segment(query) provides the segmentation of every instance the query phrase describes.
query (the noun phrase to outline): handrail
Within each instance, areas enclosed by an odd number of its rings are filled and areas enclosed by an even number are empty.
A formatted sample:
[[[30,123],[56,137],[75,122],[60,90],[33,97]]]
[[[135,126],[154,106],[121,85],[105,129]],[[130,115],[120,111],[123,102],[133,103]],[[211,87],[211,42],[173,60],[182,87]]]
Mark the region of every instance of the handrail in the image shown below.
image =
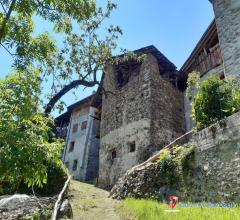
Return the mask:
[[[53,214],[51,220],[56,220],[60,204],[60,203],[62,200],[63,195],[67,188],[69,184],[71,177],[72,176],[68,176],[68,178],[64,185],[64,186],[62,190],[58,196],[58,198],[54,206],[54,209]]]

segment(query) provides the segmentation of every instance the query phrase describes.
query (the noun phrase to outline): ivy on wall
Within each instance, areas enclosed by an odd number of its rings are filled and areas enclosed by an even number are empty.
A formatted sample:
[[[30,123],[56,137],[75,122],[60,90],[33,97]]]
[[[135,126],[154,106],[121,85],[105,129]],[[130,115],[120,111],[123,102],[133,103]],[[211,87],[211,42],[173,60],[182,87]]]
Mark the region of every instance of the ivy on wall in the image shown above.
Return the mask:
[[[177,145],[164,150],[162,154],[161,154],[157,163],[157,167],[159,172],[160,172],[162,177],[166,179],[170,186],[174,186],[184,182],[184,180],[188,174],[188,173],[191,168],[191,163],[194,159],[194,152],[196,145],[194,142],[189,142],[189,143],[183,146],[181,146]]]

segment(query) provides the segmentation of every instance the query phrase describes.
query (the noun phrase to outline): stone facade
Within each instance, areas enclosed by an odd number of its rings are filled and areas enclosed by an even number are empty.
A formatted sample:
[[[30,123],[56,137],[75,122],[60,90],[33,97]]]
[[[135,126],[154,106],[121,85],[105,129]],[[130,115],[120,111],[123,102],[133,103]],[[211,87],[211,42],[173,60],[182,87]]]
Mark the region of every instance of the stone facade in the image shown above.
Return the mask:
[[[233,115],[201,131],[194,135],[194,139],[196,143],[196,147],[192,158],[190,159],[188,169],[188,174],[181,178],[183,180],[174,185],[169,185],[169,180],[159,171],[157,163],[149,163],[145,165],[126,173],[117,183],[112,190],[111,194],[113,198],[122,199],[130,196],[138,198],[144,198],[163,199],[163,192],[169,195],[173,194],[180,197],[181,200],[194,201],[211,201],[215,202],[230,201],[240,202],[240,127],[240,112]]]
[[[118,179],[130,168],[137,164],[142,162],[149,158],[152,154],[163,147],[177,137],[185,132],[183,101],[183,93],[174,87],[172,83],[163,77],[159,71],[160,67],[156,57],[152,54],[148,54],[144,62],[136,67],[130,74],[128,82],[119,88],[116,68],[110,65],[104,79],[104,88],[113,93],[103,98],[102,103],[101,138],[99,174],[99,185],[102,187],[112,187]]]
[[[198,181],[196,181],[197,188],[202,199],[208,198],[215,199],[219,201],[222,199],[227,200],[240,201],[240,113],[236,113],[228,118],[201,131],[196,134],[195,139],[198,147],[197,148],[195,154],[196,167],[199,167],[202,172],[198,177]]]
[[[212,0],[214,8],[215,16],[220,43],[221,49],[223,56],[225,71],[225,75],[228,76],[232,75],[236,75],[240,76],[240,0]]]

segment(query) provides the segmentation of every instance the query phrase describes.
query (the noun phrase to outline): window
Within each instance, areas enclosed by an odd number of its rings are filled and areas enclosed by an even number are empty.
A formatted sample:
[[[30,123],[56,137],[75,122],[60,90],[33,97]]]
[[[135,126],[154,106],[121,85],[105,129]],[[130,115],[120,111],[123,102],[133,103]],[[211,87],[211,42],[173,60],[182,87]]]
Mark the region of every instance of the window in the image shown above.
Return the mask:
[[[73,152],[75,143],[73,140],[72,142],[70,142],[69,152]]]
[[[78,130],[78,124],[74,124],[72,129],[72,133],[76,133]]]
[[[221,79],[219,80],[224,80],[225,78],[225,77],[224,73],[222,73],[219,78]]]
[[[77,168],[78,160],[74,160],[73,163],[72,171],[73,169],[73,171],[77,170]]]
[[[114,150],[113,150],[111,155],[112,159],[115,159],[117,155],[115,148]]]
[[[85,130],[87,127],[87,121],[83,121],[85,122],[82,122],[81,126],[81,130]]]
[[[75,118],[80,117],[81,110],[82,109],[78,108],[74,110],[73,114]]]
[[[129,152],[135,152],[136,148],[135,140],[134,142],[130,142],[129,145]]]
[[[65,162],[66,169],[67,168],[69,168],[69,162]]]

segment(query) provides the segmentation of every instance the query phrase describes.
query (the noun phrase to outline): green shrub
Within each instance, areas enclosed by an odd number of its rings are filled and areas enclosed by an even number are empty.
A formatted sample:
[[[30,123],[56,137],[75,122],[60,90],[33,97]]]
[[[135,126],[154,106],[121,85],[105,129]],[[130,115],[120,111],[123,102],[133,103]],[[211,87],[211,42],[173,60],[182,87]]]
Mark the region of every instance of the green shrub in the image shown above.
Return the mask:
[[[240,111],[240,82],[238,78],[232,78],[225,80],[221,80],[216,76],[212,76],[201,82],[199,80],[198,74],[196,72],[189,74],[187,95],[190,97],[194,89],[193,85],[195,84],[195,89],[197,89],[197,93],[193,100],[192,111],[192,116],[196,123],[196,126],[198,130],[205,128],[214,123],[222,119],[231,115],[236,112]]]
[[[0,183],[1,187],[0,195],[8,194],[10,195],[15,193],[28,194],[33,194],[32,188],[33,190],[34,188],[34,192],[39,195],[44,196],[49,196],[58,194],[62,189],[67,178],[67,172],[65,167],[61,162],[57,164],[57,163],[52,162],[54,163],[49,163],[44,165],[47,167],[47,179],[46,184],[44,184],[40,187],[38,186],[30,187],[23,181],[20,183],[15,183],[6,181]]]
[[[192,142],[189,143],[183,146],[178,146],[180,145],[173,146],[168,149],[163,150],[162,154],[161,154],[157,163],[157,167],[159,172],[160,172],[162,177],[164,177],[171,187],[175,184],[179,185],[186,175],[190,171],[191,167],[190,168],[191,162],[195,161],[194,160],[194,152],[196,144]]]
[[[177,165],[175,161],[173,159],[170,153],[169,153],[166,149],[160,157],[158,163],[158,169],[162,176],[168,181],[170,185],[172,185],[178,181],[178,176],[176,172]]]

